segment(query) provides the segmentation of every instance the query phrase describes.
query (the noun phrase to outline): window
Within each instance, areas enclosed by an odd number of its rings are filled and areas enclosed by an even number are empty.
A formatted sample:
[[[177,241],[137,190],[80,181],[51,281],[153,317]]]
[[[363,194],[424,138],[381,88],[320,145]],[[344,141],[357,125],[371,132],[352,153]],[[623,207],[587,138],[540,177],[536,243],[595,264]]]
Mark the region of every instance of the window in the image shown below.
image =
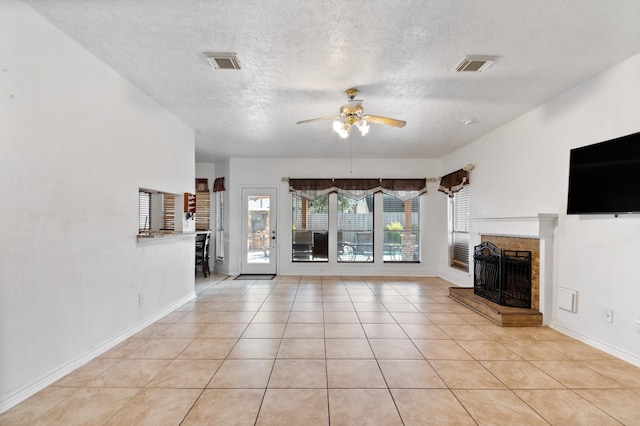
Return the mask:
[[[368,262],[372,263],[374,260],[374,251],[373,247],[374,237],[373,226],[374,196],[375,195],[371,194],[360,200],[355,200],[347,197],[341,194],[337,194],[338,224],[337,238],[338,262]]]
[[[349,179],[321,178],[288,178],[289,188],[292,194],[293,242],[293,260],[316,260],[317,237],[325,238],[328,233],[328,210],[332,212],[331,221],[337,216],[336,224],[331,222],[332,233],[330,246],[336,248],[338,262],[356,262],[375,263],[374,235],[378,238],[378,249],[383,248],[382,253],[378,252],[378,259],[387,262],[397,262],[418,263],[420,259],[420,239],[419,222],[420,195],[426,192],[426,178],[399,179],[375,178]],[[383,214],[382,220],[378,220],[379,229],[374,233],[374,196],[384,203],[376,209]],[[311,213],[322,213],[322,224],[313,224]],[[305,201],[299,197],[314,199],[313,203]],[[323,246],[323,261],[326,252]]]
[[[151,193],[143,190],[139,190],[139,232],[149,231],[151,228]]]
[[[329,194],[319,196],[312,201],[298,195],[292,193],[292,261],[297,262],[306,262],[313,261],[328,262],[328,225],[329,203]]]
[[[215,192],[215,256],[216,260],[224,260],[224,190]]]
[[[163,199],[163,229],[168,230],[175,230],[175,196],[168,194],[164,194]]]
[[[161,192],[159,191],[139,188],[139,220],[138,233],[163,233],[163,231],[175,231],[175,194]]]
[[[210,230],[210,194],[208,190],[204,192],[196,192],[196,230]]]
[[[403,201],[391,195],[383,194],[384,251],[383,258],[385,262],[419,262],[419,251],[419,196]]]
[[[449,198],[448,219],[448,240],[449,262],[450,266],[465,271],[469,272],[469,233],[470,223],[469,219],[470,211],[470,192],[468,184],[459,191],[455,193]]]

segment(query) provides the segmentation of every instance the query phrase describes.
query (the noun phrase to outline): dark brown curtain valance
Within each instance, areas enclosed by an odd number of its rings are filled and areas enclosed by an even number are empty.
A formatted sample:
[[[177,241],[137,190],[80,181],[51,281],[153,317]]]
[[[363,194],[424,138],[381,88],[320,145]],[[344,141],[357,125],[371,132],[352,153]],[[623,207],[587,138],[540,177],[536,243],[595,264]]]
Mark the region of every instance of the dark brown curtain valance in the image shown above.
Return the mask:
[[[318,197],[335,191],[334,183],[332,179],[289,179],[289,186],[290,192],[293,192],[302,197],[311,201],[315,200]]]
[[[381,183],[380,186],[384,189],[391,191],[420,191],[426,188],[426,178],[422,178],[420,179],[381,179]]]
[[[292,190],[305,190],[320,191],[332,188],[334,184],[332,179],[289,179],[289,185]]]
[[[208,192],[209,190],[208,183],[208,179],[206,178],[196,178],[195,180],[196,188],[196,192]]]
[[[381,191],[386,194],[391,195],[403,201],[406,201],[427,192],[426,183],[426,178],[420,179],[381,179]]]
[[[337,189],[346,190],[354,190],[363,191],[379,188],[380,184],[380,179],[334,179],[334,185]]]
[[[222,177],[214,179],[213,192],[218,192],[225,191],[224,182],[225,177]]]
[[[438,191],[445,193],[450,197],[453,197],[453,194],[459,191],[466,185],[470,184],[469,177],[469,172],[463,169],[460,169],[447,175],[442,177],[439,186]]]
[[[426,179],[384,179],[374,178],[352,179],[293,179],[289,178],[289,190],[307,199],[312,200],[321,195],[327,194],[331,192],[336,192],[354,199],[361,199],[371,194],[378,192],[382,192],[396,197],[402,200],[406,200],[422,194],[426,191]]]
[[[338,193],[350,198],[357,200],[362,199],[381,190],[380,185],[380,179],[334,179],[335,188]]]

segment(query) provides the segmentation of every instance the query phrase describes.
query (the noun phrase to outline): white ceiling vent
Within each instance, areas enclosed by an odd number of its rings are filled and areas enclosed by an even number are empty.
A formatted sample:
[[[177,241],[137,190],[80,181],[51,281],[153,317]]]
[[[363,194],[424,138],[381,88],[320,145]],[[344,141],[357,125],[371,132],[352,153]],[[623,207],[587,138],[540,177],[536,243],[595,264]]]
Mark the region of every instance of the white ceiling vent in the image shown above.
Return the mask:
[[[211,64],[215,69],[231,69],[240,70],[241,68],[240,63],[235,53],[204,53]]]
[[[486,56],[466,56],[455,68],[455,72],[481,72],[485,70],[495,62],[496,57]]]

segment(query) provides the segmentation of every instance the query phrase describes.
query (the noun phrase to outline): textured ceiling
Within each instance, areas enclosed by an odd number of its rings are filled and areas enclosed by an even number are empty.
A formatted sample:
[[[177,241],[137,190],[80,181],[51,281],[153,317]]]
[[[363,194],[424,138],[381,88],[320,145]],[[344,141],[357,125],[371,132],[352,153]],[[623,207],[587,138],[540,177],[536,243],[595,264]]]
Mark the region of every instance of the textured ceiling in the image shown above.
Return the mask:
[[[485,134],[590,77],[640,52],[640,0],[380,0],[354,1],[246,0],[25,0],[35,10],[196,130],[196,161],[213,161],[228,157],[344,157],[352,148],[354,158],[437,158]],[[406,120],[406,128],[396,128],[373,124],[365,138],[355,130],[350,137],[351,147],[331,130],[331,121],[295,125],[296,121],[336,114],[346,99],[343,91],[350,87],[359,87],[366,113]],[[498,55],[498,61],[484,73],[456,73],[451,71],[465,55]],[[237,52],[243,70],[213,70],[202,52]],[[476,117],[477,123],[465,126],[461,121]]]

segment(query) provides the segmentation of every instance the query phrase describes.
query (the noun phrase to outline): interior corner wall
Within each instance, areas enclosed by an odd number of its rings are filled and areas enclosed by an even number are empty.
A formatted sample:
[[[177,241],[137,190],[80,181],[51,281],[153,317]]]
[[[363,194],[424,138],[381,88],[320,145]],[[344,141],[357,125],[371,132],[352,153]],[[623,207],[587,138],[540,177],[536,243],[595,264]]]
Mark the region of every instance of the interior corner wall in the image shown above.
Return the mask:
[[[9,408],[173,307],[194,296],[193,243],[191,238],[149,245],[137,244],[139,186],[174,193],[192,192],[194,187],[194,131],[19,0],[4,0],[0,5],[0,187],[3,202],[0,241],[0,411]]]
[[[442,203],[446,206],[445,197],[437,191],[437,184],[428,183],[428,193],[421,196],[420,228],[421,238],[421,262],[417,264],[407,263],[340,263],[330,259],[328,263],[320,262],[292,262],[291,255],[292,240],[291,229],[292,218],[291,201],[288,184],[282,177],[303,178],[314,178],[330,177],[339,178],[405,178],[432,177],[441,175],[440,161],[431,159],[356,159],[350,164],[348,159],[283,159],[261,158],[230,158],[228,178],[225,182],[227,190],[225,195],[226,213],[233,212],[225,224],[228,235],[226,239],[227,246],[226,273],[233,275],[241,272],[241,194],[243,188],[277,188],[277,246],[278,250],[277,271],[279,275],[299,275],[390,276],[404,275],[411,276],[436,276],[442,255],[446,257],[446,208],[443,214]],[[439,241],[439,229],[443,225],[445,229],[445,241]],[[338,143],[334,139],[326,143]],[[364,145],[367,139],[360,139]],[[215,172],[220,173],[218,166]]]
[[[603,141],[640,131],[640,54],[577,86],[508,124],[442,159],[445,171],[471,162],[476,166],[471,175],[471,217],[531,216],[540,213],[557,213],[559,217],[555,234],[553,286],[554,304],[552,326],[579,339],[640,366],[640,339],[635,322],[640,316],[640,293],[638,261],[640,257],[640,215],[623,215],[617,218],[612,215],[566,215],[570,149]],[[575,314],[557,308],[558,286],[578,291],[578,309]],[[614,323],[604,322],[604,309],[614,310]],[[471,277],[464,277],[457,284],[472,285]],[[445,276],[447,266],[443,262],[440,266]]]

